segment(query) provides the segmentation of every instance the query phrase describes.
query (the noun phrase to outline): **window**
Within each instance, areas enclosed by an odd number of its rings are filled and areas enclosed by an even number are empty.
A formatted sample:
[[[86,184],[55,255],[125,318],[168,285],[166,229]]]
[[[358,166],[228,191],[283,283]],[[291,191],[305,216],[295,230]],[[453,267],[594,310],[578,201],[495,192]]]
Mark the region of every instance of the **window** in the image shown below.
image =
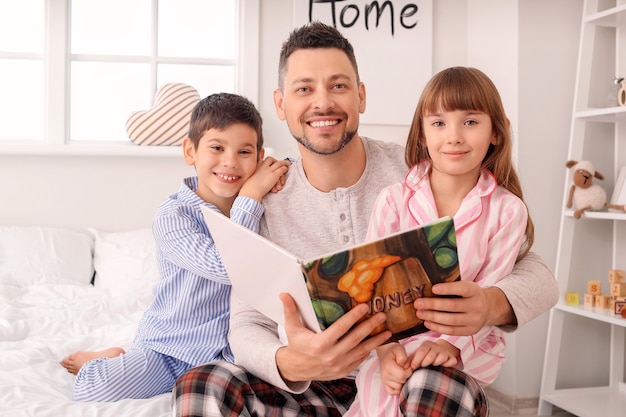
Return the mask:
[[[159,86],[172,82],[186,83],[197,89],[201,97],[221,90],[240,93],[257,102],[257,78],[258,0],[24,0],[18,1],[0,0],[0,102],[0,145],[42,145],[46,148],[62,146],[66,149],[87,144],[132,145],[127,137],[125,123],[133,111],[150,109]],[[255,70],[242,71],[245,66]]]

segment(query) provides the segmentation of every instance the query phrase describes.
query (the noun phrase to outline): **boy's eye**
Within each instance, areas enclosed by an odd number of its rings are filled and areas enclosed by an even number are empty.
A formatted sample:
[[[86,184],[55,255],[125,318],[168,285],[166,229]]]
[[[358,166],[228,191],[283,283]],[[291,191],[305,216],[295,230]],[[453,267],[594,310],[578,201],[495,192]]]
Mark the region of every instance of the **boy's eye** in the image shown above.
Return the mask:
[[[241,150],[240,153],[243,154],[252,154],[252,151],[248,150]]]
[[[215,151],[221,151],[223,148],[221,146],[217,145],[212,145],[210,148]]]

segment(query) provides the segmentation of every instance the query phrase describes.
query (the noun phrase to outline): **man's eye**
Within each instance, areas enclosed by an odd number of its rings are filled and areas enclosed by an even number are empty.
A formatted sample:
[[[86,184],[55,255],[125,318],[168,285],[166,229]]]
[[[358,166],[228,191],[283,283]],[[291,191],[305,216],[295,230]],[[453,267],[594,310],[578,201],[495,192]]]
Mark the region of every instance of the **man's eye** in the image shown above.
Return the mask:
[[[345,89],[346,87],[346,85],[344,84],[337,84],[332,88],[337,89]]]

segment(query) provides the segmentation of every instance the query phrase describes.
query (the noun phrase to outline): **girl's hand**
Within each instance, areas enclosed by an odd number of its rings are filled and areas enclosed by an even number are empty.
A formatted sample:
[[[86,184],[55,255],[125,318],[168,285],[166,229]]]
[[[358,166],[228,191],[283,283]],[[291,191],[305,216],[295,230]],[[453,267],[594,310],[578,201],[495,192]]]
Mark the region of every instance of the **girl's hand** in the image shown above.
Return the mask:
[[[439,340],[435,341],[425,341],[416,351],[412,356],[410,364],[412,371],[420,367],[435,366],[451,367],[457,365],[460,353],[459,349],[448,342],[444,340]]]
[[[384,345],[377,349],[381,370],[381,376],[386,390],[389,395],[399,395],[404,384],[411,375],[413,371],[410,366],[406,352],[403,346],[397,343],[392,343]]]

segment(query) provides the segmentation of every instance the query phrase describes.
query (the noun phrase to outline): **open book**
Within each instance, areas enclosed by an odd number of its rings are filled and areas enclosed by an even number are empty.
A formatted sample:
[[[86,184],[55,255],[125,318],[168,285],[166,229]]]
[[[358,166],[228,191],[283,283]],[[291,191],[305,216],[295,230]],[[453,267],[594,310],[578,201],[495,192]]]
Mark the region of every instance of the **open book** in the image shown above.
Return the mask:
[[[434,296],[430,288],[436,283],[459,280],[460,276],[454,224],[452,218],[446,217],[425,225],[312,259],[301,260],[283,248],[231,220],[219,212],[203,206],[203,215],[231,281],[234,295],[278,323],[284,325],[283,308],[278,296],[282,292],[288,293],[294,298],[303,323],[312,331],[321,332],[355,305],[365,303],[371,307],[369,315],[382,311],[387,314],[387,320],[370,335],[389,329],[394,334],[390,340],[396,340],[427,330],[416,316],[413,303],[417,298]]]

